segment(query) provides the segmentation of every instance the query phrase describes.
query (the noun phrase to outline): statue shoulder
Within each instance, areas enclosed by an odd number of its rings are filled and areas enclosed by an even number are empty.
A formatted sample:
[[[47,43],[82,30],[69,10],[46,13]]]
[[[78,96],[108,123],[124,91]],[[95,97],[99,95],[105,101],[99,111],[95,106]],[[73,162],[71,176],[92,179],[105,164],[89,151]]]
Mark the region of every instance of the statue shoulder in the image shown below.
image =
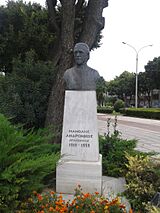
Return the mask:
[[[74,67],[70,68],[65,71],[63,78],[64,76],[64,79],[66,79],[71,75],[73,74],[74,68]]]
[[[91,74],[95,76],[94,77],[98,79],[99,77],[100,79],[100,76],[97,70],[93,69],[94,68],[89,67],[89,70],[93,73]]]

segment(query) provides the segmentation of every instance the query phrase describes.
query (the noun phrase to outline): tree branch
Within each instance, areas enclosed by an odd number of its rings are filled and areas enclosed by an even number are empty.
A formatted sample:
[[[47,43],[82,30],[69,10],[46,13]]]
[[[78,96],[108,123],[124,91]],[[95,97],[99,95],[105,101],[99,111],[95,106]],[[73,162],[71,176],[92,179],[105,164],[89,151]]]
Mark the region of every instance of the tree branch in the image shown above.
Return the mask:
[[[104,7],[108,6],[108,0],[98,0],[100,1],[94,0],[89,0],[88,5],[86,11],[86,17],[82,33],[80,39],[80,41],[86,42],[89,45],[90,49],[92,48],[94,43],[96,39],[97,34],[101,31],[104,27],[105,22],[103,16],[102,18],[102,14]]]
[[[75,11],[76,15],[80,10],[85,1],[86,0],[79,0],[76,5],[75,9],[76,13]]]
[[[55,7],[57,4],[57,0],[46,0],[48,8],[49,15],[50,19],[50,23],[52,28],[56,33],[56,34],[60,34],[59,33],[60,30],[56,21],[56,12]]]
[[[103,8],[108,7],[108,1],[110,0],[103,0]]]
[[[61,31],[61,37],[62,47],[66,49],[74,47],[73,46],[74,42],[73,34],[74,36],[74,27],[75,11],[75,0],[62,0],[62,14]]]

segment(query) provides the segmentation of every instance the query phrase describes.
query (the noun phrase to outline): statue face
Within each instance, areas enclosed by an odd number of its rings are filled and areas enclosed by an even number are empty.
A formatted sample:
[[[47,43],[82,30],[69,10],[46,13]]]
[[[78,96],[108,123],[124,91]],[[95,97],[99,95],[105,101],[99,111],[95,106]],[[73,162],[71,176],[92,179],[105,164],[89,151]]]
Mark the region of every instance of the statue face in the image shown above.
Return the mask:
[[[79,65],[86,64],[88,60],[89,56],[87,51],[83,48],[79,47],[75,47],[74,52],[74,58],[77,65]]]

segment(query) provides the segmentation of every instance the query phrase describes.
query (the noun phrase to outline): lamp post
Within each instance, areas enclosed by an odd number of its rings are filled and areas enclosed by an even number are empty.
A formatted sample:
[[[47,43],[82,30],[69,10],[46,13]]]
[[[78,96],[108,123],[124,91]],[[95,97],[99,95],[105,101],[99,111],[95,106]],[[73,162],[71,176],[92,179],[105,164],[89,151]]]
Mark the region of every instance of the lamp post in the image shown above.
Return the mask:
[[[125,42],[122,42],[122,43],[127,45],[133,49],[136,53],[136,74],[135,72],[136,76],[135,89],[135,108],[137,108],[138,102],[138,62],[139,52],[143,49],[150,46],[150,47],[154,45],[146,45],[137,50],[136,48],[129,44]]]

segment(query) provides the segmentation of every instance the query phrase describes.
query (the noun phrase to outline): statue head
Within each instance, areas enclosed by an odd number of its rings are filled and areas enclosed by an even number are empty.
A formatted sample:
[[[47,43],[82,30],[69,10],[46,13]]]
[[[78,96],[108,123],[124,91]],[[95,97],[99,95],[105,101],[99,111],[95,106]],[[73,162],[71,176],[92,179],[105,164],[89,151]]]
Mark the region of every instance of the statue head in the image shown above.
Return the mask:
[[[89,55],[90,51],[88,45],[85,43],[77,43],[76,45],[75,43],[74,51],[74,55],[75,63],[80,66],[80,65],[85,64],[86,64],[89,58]]]

